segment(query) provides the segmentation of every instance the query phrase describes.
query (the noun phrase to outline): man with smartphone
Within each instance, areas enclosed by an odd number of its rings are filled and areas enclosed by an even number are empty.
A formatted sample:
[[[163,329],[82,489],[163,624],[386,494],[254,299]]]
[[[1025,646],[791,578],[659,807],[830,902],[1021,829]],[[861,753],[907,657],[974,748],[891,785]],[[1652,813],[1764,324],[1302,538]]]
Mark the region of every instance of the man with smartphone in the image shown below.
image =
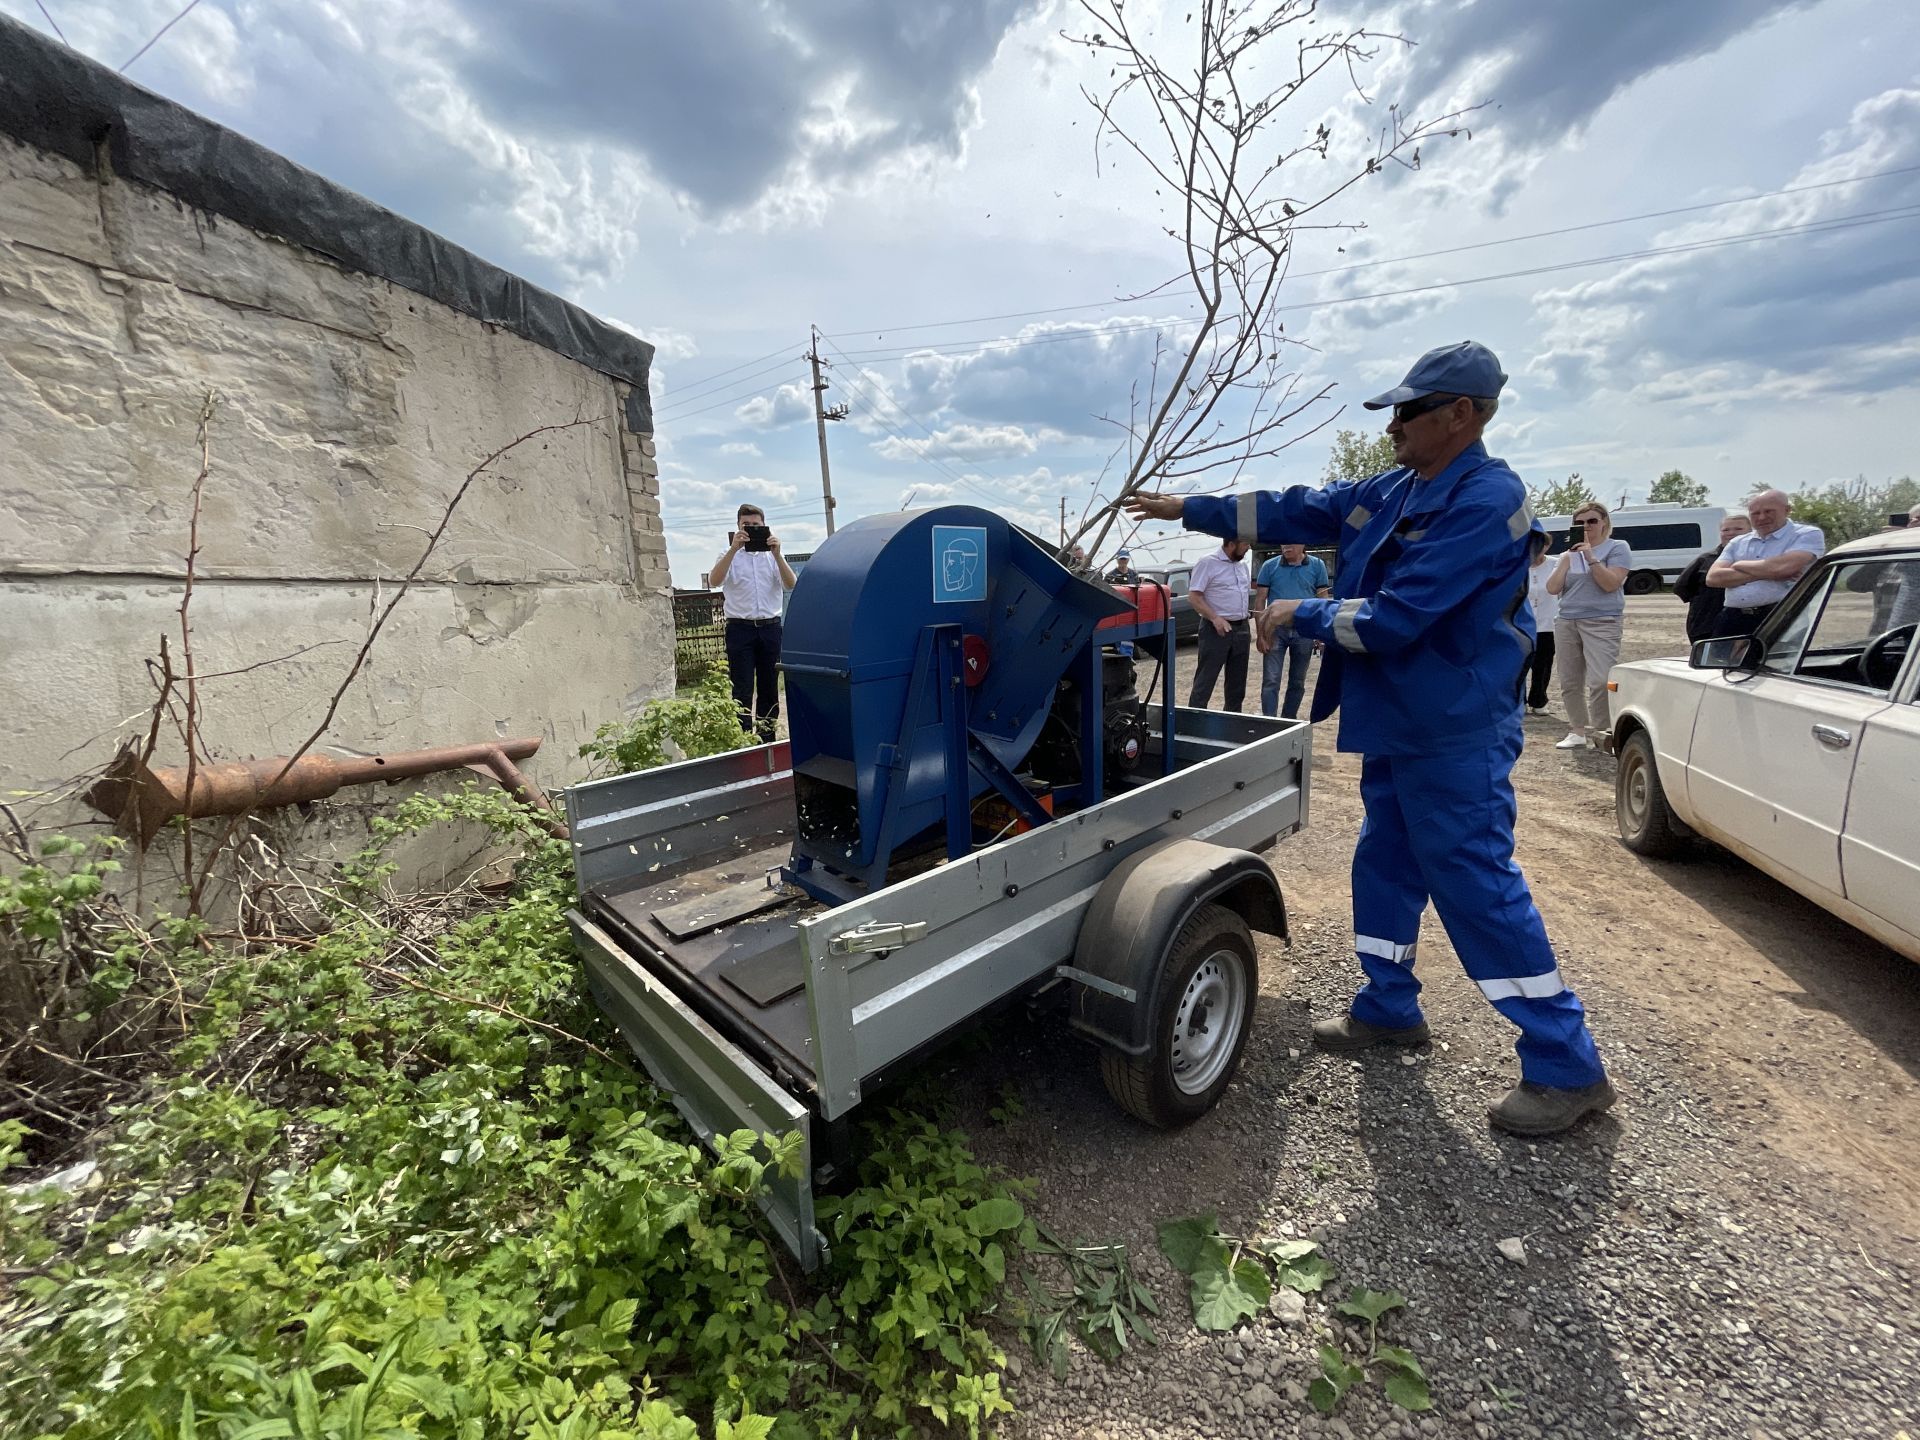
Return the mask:
[[[781,651],[783,593],[797,582],[782,552],[780,539],[773,534],[760,507],[744,503],[737,509],[736,526],[728,547],[711,570],[708,582],[723,594],[726,657],[733,696],[743,730],[756,734],[764,742],[773,740],[779,711],[777,670]]]
[[[1488,1107],[1492,1125],[1521,1136],[1554,1134],[1615,1102],[1576,992],[1566,983],[1524,876],[1513,860],[1516,805],[1510,775],[1522,745],[1520,674],[1534,640],[1527,572],[1538,527],[1519,477],[1480,443],[1507,377],[1487,346],[1465,341],[1423,355],[1400,385],[1363,403],[1369,410],[1389,409],[1395,468],[1363,481],[1216,497],[1137,493],[1124,503],[1134,518],[1180,519],[1185,528],[1246,543],[1338,546],[1332,597],[1275,600],[1260,619],[1268,644],[1282,625],[1326,645],[1311,717],[1318,722],[1340,709],[1338,749],[1363,755],[1359,786],[1365,814],[1352,866],[1355,951],[1367,980],[1346,1013],[1314,1024],[1314,1045],[1339,1054],[1428,1042],[1414,965],[1422,915],[1432,902],[1469,978],[1518,1031],[1521,1081]]]

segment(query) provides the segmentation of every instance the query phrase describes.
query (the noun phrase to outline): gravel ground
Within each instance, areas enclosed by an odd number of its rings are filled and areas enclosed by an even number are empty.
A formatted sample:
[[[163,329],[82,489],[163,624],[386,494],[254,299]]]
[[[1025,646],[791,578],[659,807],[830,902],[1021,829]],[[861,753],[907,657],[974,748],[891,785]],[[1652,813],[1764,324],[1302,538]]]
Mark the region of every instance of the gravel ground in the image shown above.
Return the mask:
[[[1080,1351],[1064,1384],[1045,1373],[1009,1326],[1019,1417],[1003,1429],[1011,1437],[1443,1436],[1504,1437],[1893,1437],[1920,1427],[1920,970],[1717,850],[1660,866],[1630,856],[1612,834],[1610,759],[1551,750],[1560,723],[1536,718],[1519,768],[1520,858],[1624,1098],[1615,1112],[1559,1140],[1529,1143],[1492,1134],[1483,1107],[1518,1075],[1508,1027],[1466,980],[1431,916],[1420,949],[1436,1043],[1417,1057],[1331,1058],[1310,1049],[1310,1021],[1342,1011],[1355,983],[1346,870],[1359,822],[1357,757],[1334,755],[1329,725],[1318,735],[1310,827],[1271,854],[1291,908],[1293,943],[1263,942],[1257,1027],[1235,1085],[1215,1113],[1178,1134],[1152,1133],[1120,1114],[1103,1093],[1092,1054],[1040,1017],[1004,1021],[954,1070],[954,1112],[990,1162],[1037,1182],[1031,1210],[1057,1233],[1087,1243],[1125,1240],[1165,1311],[1159,1348],[1138,1348],[1111,1367]],[[1153,1242],[1158,1221],[1213,1210],[1230,1233],[1314,1236],[1340,1274],[1327,1291],[1224,1337],[1194,1330],[1184,1285]],[[1392,1408],[1374,1383],[1356,1389],[1330,1421],[1305,1403],[1317,1346],[1342,1333],[1330,1305],[1355,1284],[1403,1292],[1409,1307],[1384,1321],[1383,1337],[1417,1352],[1432,1378],[1435,1409],[1419,1417]],[[1631,601],[1627,656],[1678,652],[1681,608],[1665,595]],[[993,1120],[1005,1090],[1020,1096],[1020,1114]],[[1502,1255],[1501,1240],[1522,1243],[1524,1263]]]

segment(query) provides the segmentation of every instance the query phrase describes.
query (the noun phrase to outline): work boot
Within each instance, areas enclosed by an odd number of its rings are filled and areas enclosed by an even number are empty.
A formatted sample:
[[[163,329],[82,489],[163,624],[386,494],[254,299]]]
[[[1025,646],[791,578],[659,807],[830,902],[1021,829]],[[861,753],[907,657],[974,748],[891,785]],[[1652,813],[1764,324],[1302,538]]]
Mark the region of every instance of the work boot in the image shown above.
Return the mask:
[[[1337,1053],[1354,1053],[1380,1044],[1412,1048],[1428,1043],[1431,1031],[1424,1020],[1412,1026],[1397,1028],[1378,1026],[1358,1019],[1349,1014],[1336,1018],[1315,1022],[1312,1028],[1312,1038],[1316,1048]]]
[[[1556,1134],[1566,1130],[1584,1115],[1604,1111],[1616,1103],[1616,1092],[1608,1080],[1604,1078],[1590,1085],[1577,1088],[1558,1088],[1522,1081],[1488,1107],[1489,1122],[1496,1128],[1515,1135],[1534,1137]]]

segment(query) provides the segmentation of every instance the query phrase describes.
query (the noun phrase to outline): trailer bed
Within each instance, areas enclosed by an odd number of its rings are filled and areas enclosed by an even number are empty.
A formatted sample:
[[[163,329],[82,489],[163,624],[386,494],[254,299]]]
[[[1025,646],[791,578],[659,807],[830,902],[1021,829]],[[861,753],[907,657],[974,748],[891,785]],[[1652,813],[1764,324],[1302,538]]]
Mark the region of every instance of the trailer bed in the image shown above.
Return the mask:
[[[1311,729],[1305,722],[1184,708],[1176,714],[1175,768],[1164,775],[1155,731],[1137,777],[1103,802],[951,861],[933,852],[901,861],[874,893],[832,908],[778,881],[792,841],[793,793],[788,747],[778,743],[574,787],[566,793],[581,896],[572,922],[597,996],[652,1075],[704,1137],[746,1127],[770,1133],[838,1119],[859,1102],[863,1084],[1010,996],[1048,980],[1073,954],[1080,922],[1109,872],[1130,856],[1167,840],[1198,839],[1241,849],[1262,849],[1304,822],[1311,765]],[[817,1260],[809,1177],[777,1188],[768,1211],[805,1264]]]

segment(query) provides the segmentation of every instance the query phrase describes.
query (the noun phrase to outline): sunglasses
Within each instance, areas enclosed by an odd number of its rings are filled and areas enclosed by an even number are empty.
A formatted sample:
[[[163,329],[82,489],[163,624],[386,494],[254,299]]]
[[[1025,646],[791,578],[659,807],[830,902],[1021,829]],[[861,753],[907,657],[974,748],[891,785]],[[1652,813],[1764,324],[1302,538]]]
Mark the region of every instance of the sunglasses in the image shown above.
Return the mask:
[[[1397,403],[1392,408],[1393,419],[1402,424],[1427,413],[1450,406],[1460,397],[1451,395],[1437,394]]]

